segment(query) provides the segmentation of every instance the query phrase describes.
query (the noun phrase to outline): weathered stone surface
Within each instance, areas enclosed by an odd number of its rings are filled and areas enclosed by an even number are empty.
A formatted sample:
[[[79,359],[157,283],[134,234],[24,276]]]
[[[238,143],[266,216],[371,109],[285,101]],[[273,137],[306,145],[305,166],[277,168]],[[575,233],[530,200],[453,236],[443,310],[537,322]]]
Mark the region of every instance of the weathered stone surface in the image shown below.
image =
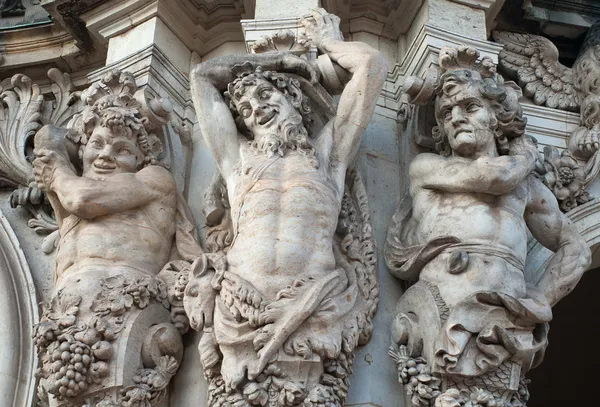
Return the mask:
[[[34,335],[41,362],[38,394],[41,405],[140,405],[155,405],[164,397],[170,378],[175,374],[182,356],[181,334],[188,330],[182,304],[176,295],[178,277],[190,264],[182,260],[169,263],[173,248],[185,260],[192,261],[203,254],[195,239],[193,222],[168,170],[159,165],[161,142],[151,131],[150,121],[142,113],[142,106],[132,97],[137,89],[132,74],[113,71],[82,94],[87,105],[80,114],[76,114],[65,128],[46,126],[36,133],[33,167],[38,189],[44,193],[54,209],[60,235],[56,256],[55,285],[51,302],[46,305]]]
[[[310,40],[339,67],[345,87],[336,112],[331,97],[317,82],[317,70],[305,60],[289,53],[268,53],[217,58],[197,66],[191,74],[192,93],[202,132],[221,172],[209,189],[208,223],[206,246],[213,253],[195,264],[183,298],[192,328],[204,331],[199,344],[200,356],[209,382],[209,406],[217,406],[224,402],[257,405],[342,406],[347,394],[354,348],[368,340],[377,300],[376,268],[366,196],[360,176],[353,164],[362,134],[371,116],[387,70],[385,61],[379,52],[364,44],[343,42],[336,17],[318,9],[304,24]],[[348,82],[346,70],[353,75]]]
[[[528,398],[522,377],[532,367],[540,363],[547,343],[547,324],[552,318],[551,307],[572,290],[590,263],[590,252],[585,242],[560,210],[553,194],[534,174],[534,170],[541,171],[541,159],[534,143],[524,135],[525,123],[518,101],[520,89],[497,74],[493,63],[487,57],[475,62],[479,55],[473,48],[444,48],[440,53],[440,75],[434,89],[436,126],[433,131],[438,154],[422,153],[416,156],[409,167],[410,194],[400,206],[391,223],[385,250],[386,261],[393,275],[412,284],[400,299],[392,326],[392,346],[390,353],[397,363],[400,382],[404,384],[408,402],[415,406],[511,405],[520,407]],[[527,229],[542,244],[555,252],[543,276],[536,286],[526,284],[523,273],[527,249]],[[412,99],[423,91],[418,85],[408,88]]]

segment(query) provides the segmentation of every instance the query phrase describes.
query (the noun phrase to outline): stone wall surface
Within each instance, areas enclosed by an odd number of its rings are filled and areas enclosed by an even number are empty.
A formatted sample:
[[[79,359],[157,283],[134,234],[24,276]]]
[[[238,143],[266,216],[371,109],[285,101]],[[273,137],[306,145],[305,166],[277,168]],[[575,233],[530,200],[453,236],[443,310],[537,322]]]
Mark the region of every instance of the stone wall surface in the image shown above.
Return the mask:
[[[319,406],[401,407],[524,406],[528,398],[521,375],[544,348],[551,305],[573,288],[583,270],[600,266],[600,201],[597,96],[584,73],[597,73],[598,28],[588,22],[575,28],[590,31],[574,67],[562,66],[548,39],[495,30],[502,0],[343,1],[189,0],[85,1],[76,7],[67,0],[42,1],[55,22],[2,34],[0,76],[0,221],[13,246],[4,249],[12,280],[1,281],[27,299],[8,296],[0,308],[9,318],[0,322],[0,337],[21,345],[21,359],[5,355],[7,381],[0,394],[0,404],[17,406],[178,407]],[[516,111],[528,120],[525,133],[538,143],[491,155],[524,158],[527,175],[536,171],[536,186],[553,202],[547,236],[563,225],[560,243],[548,242],[521,214],[509,242],[483,238],[486,250],[445,242],[433,258],[390,255],[390,235],[403,249],[428,243],[419,239],[467,235],[488,221],[479,214],[460,215],[451,192],[444,199],[454,202],[435,225],[447,225],[441,234],[401,223],[417,194],[410,163],[435,151],[442,90],[434,87],[442,74],[461,69],[482,80],[492,78]],[[454,354],[463,371],[434,370],[434,343],[449,315],[434,318],[421,292],[438,274],[426,265],[442,258],[457,263],[467,262],[438,283],[437,311],[443,302],[454,325],[470,325],[473,338],[488,328],[502,338],[483,338],[505,347],[524,345],[519,354],[498,356],[484,373],[464,364],[477,358],[467,344]],[[489,296],[475,299],[472,266],[483,252],[493,262],[504,255],[519,272],[502,284],[478,287]],[[258,124],[274,106],[293,106],[296,121],[283,143],[239,115],[249,104]],[[284,90],[279,101],[243,94],[264,82]],[[394,268],[421,261],[426,282],[401,278]],[[493,327],[483,327],[470,313],[497,312],[511,308]],[[403,325],[414,310],[426,310],[417,335]],[[521,282],[549,286],[544,296],[520,295]],[[111,184],[112,161],[131,169],[123,181]],[[558,275],[571,269],[574,281],[547,282],[550,268]],[[251,192],[264,177],[281,183]],[[508,319],[526,314],[532,320],[508,327]],[[313,111],[293,98],[301,88]],[[263,71],[287,71],[292,81]],[[533,65],[541,58],[552,76]],[[236,127],[253,138],[238,140]],[[504,247],[517,247],[516,262]],[[273,273],[269,263],[287,268]],[[513,337],[511,329],[531,334]],[[532,63],[531,73],[519,67]],[[47,47],[36,39],[47,36]]]

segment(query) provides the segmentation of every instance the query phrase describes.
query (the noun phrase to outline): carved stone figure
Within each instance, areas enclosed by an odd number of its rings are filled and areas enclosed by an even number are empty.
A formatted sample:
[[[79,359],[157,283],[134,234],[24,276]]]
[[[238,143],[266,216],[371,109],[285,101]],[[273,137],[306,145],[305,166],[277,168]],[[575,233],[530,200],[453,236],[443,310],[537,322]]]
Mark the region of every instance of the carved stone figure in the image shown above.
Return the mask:
[[[46,125],[35,134],[34,174],[39,189],[45,193],[53,208],[59,226],[60,238],[56,254],[55,288],[51,304],[45,307],[42,318],[35,331],[35,338],[41,360],[39,398],[50,405],[155,406],[164,395],[170,378],[177,370],[183,350],[180,336],[186,329],[181,302],[174,301],[176,280],[183,262],[170,263],[174,241],[179,257],[191,262],[203,254],[194,236],[194,227],[184,202],[178,195],[172,174],[158,163],[161,141],[150,132],[150,124],[133,96],[137,88],[132,74],[113,71],[83,94],[87,106],[70,121],[65,129]]]
[[[535,35],[498,31],[493,34],[495,41],[505,45],[499,56],[501,67],[522,86],[526,96],[531,98],[535,104],[564,110],[580,112],[580,125],[572,134],[569,141],[569,149],[574,156],[588,161],[586,165],[581,165],[584,176],[580,183],[578,179],[583,177],[574,176],[577,182],[571,183],[572,176],[562,177],[567,190],[563,189],[561,185],[556,189],[556,171],[550,171],[550,177],[545,184],[555,191],[562,190],[563,193],[556,195],[563,210],[567,211],[591,199],[585,190],[585,186],[595,179],[600,171],[598,151],[600,144],[600,92],[596,84],[597,79],[600,74],[600,63],[598,51],[600,47],[600,22],[591,26],[577,58],[571,69],[559,63],[559,54],[557,48],[549,39]],[[548,152],[548,165],[554,167],[571,168],[572,166],[565,166],[556,158],[557,152]],[[562,173],[571,173],[565,169]]]
[[[377,297],[375,262],[365,193],[358,173],[352,163],[360,144],[361,136],[372,114],[387,71],[382,55],[364,43],[343,43],[338,18],[319,9],[303,22],[310,39],[324,55],[319,58],[319,70],[333,83],[346,84],[335,111],[332,99],[317,82],[317,70],[305,60],[290,53],[276,52],[216,58],[196,66],[191,75],[192,94],[201,130],[216,160],[220,174],[209,190],[207,246],[214,254],[195,264],[183,298],[192,328],[204,331],[200,345],[200,354],[209,382],[209,405],[312,406],[342,406],[347,393],[354,347],[368,340]]]
[[[514,83],[504,82],[488,57],[477,62],[478,51],[465,47],[441,49],[439,60],[440,72],[433,91],[437,126],[433,135],[438,153],[419,153],[410,164],[410,198],[402,203],[390,226],[384,251],[389,269],[398,278],[414,283],[400,298],[392,325],[392,354],[398,365],[399,378],[413,406],[523,406],[528,398],[523,375],[541,362],[547,342],[547,325],[552,317],[551,307],[572,290],[590,263],[590,250],[558,206],[553,193],[533,174],[540,157],[535,144],[524,135],[525,123],[518,101],[520,90]],[[538,286],[526,285],[524,273],[528,230],[542,244],[555,252]],[[435,82],[412,80],[407,88],[412,99],[427,92],[415,85]]]

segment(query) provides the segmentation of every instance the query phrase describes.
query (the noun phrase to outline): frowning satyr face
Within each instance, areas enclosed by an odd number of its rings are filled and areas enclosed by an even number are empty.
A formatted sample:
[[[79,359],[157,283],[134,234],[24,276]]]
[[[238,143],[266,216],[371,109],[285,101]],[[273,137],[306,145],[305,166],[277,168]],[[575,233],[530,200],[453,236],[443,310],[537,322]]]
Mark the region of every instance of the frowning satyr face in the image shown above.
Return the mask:
[[[495,142],[494,129],[497,122],[495,115],[488,102],[481,94],[477,86],[470,84],[461,84],[456,86],[452,95],[443,94],[436,100],[436,116],[438,125],[442,127],[454,154],[467,157],[481,153],[496,155],[497,151]]]
[[[278,129],[282,128],[283,124],[291,118],[295,117],[301,121],[301,115],[283,93],[277,89],[269,81],[258,79],[255,85],[246,87],[244,94],[235,103],[238,112],[242,118],[246,126],[258,142],[264,135],[276,133]]]
[[[94,130],[87,143],[83,148],[83,176],[88,178],[97,179],[103,179],[109,176],[120,173],[132,173],[137,171],[140,158],[140,151],[135,137],[128,138],[124,135],[117,135],[112,133],[110,129],[98,126]]]

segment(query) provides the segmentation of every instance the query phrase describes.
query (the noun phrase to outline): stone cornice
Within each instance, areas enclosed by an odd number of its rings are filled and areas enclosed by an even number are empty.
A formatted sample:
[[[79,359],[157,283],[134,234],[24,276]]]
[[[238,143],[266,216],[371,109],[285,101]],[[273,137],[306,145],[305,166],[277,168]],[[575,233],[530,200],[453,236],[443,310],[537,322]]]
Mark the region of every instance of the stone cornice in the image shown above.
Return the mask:
[[[226,42],[233,41],[243,41],[240,19],[249,13],[244,11],[246,7],[236,8],[236,0],[231,0],[231,4],[223,5],[209,9],[205,6],[200,7],[190,0],[115,0],[109,1],[93,10],[88,11],[82,18],[86,21],[87,27],[93,36],[105,43],[111,38],[127,31],[154,17],[160,18],[188,49],[196,52],[202,56]]]

